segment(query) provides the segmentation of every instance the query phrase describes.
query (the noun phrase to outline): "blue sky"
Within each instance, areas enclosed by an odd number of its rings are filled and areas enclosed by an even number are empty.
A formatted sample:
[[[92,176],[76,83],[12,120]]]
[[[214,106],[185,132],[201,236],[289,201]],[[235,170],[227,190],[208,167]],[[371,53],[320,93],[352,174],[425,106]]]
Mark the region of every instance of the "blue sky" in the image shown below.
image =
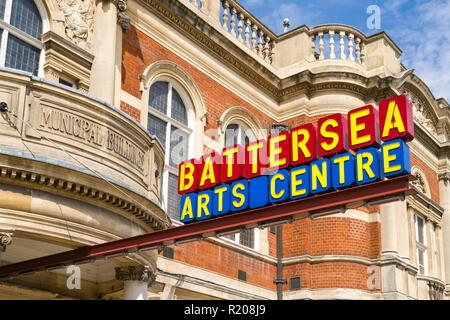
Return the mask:
[[[436,98],[444,97],[450,103],[450,0],[415,1],[399,0],[382,1],[346,0],[316,0],[312,1],[296,0],[239,0],[243,5],[259,19],[276,33],[279,34],[283,32],[282,22],[284,18],[290,18],[291,29],[304,24],[310,27],[322,24],[337,23],[349,25],[357,28],[367,35],[371,35],[380,31],[385,31],[403,51],[402,62],[408,69],[415,69],[415,73],[428,85]],[[381,28],[372,30],[367,27],[367,19],[372,15],[366,11],[370,5],[376,5],[380,8]]]

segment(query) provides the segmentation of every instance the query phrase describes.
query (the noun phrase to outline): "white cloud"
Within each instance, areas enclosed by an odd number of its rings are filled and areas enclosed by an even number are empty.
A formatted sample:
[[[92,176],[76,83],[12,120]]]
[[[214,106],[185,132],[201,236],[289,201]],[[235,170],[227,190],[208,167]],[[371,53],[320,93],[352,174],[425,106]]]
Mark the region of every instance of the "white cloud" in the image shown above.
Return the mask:
[[[416,73],[429,87],[436,98],[444,97],[450,102],[450,18],[450,1],[430,1],[419,4],[413,8],[406,14],[399,3],[403,0],[397,0],[397,6],[389,6],[400,10],[393,15],[400,18],[398,26],[387,31],[396,36],[398,45],[403,49],[402,62],[409,68],[414,68]]]

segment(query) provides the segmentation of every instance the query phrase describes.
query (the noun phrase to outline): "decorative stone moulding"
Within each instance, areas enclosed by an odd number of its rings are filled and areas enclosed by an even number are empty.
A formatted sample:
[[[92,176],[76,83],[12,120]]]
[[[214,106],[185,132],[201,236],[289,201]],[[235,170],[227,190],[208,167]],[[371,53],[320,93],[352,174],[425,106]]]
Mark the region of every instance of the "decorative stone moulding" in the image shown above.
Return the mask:
[[[49,31],[43,35],[42,40],[45,47],[45,61],[44,68],[45,78],[58,83],[62,75],[73,80],[76,84],[76,88],[83,92],[87,93],[89,88],[91,69],[94,58],[92,54],[76,45],[68,40],[53,32]]]

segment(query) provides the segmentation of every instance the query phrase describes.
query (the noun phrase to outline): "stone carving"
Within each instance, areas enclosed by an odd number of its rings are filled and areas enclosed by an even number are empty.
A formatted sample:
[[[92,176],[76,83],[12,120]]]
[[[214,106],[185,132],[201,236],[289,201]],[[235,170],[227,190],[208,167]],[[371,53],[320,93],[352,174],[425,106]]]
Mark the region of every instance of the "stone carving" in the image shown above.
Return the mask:
[[[0,234],[0,251],[3,252],[6,250],[6,246],[10,245],[12,242],[12,236],[13,232],[11,231],[1,231]]]
[[[432,114],[430,112],[425,106],[425,102],[415,94],[408,90],[404,89],[403,92],[411,101],[413,104],[413,116],[415,120],[425,128],[429,132],[435,137],[437,137],[437,133],[436,124],[433,120]]]
[[[450,180],[450,173],[448,172],[442,172],[444,173],[440,173],[438,176],[439,181],[443,180],[442,181],[444,182],[445,186],[447,186]]]
[[[118,11],[117,16],[117,20],[120,25],[125,32],[129,30],[130,26],[130,18],[124,13],[127,9],[127,1],[129,0],[113,0],[113,2],[117,7]]]
[[[429,289],[429,299],[432,300],[442,300],[445,288],[445,286],[435,281],[429,280],[427,282]]]
[[[133,266],[129,266],[126,268],[116,267],[115,269],[116,275],[116,279],[122,281],[140,281],[149,283],[152,286],[154,286],[156,275],[149,266],[138,266],[140,267]]]
[[[427,194],[426,186],[425,185],[425,181],[421,174],[419,172],[415,172],[413,176],[417,179],[413,181],[410,183],[422,193],[425,194]]]
[[[65,32],[67,37],[76,44],[85,49],[90,49],[92,32],[93,30],[94,8],[94,0],[57,0],[58,5],[64,16]]]

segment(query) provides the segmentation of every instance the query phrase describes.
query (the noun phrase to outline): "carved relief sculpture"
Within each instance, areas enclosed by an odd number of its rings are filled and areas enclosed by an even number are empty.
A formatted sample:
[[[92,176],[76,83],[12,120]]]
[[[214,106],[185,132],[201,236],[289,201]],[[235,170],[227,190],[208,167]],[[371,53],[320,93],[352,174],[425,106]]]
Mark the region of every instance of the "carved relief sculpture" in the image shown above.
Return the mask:
[[[76,44],[85,49],[90,49],[94,15],[94,9],[93,0],[57,0],[59,7],[63,13],[64,17],[65,30],[66,36]]]

